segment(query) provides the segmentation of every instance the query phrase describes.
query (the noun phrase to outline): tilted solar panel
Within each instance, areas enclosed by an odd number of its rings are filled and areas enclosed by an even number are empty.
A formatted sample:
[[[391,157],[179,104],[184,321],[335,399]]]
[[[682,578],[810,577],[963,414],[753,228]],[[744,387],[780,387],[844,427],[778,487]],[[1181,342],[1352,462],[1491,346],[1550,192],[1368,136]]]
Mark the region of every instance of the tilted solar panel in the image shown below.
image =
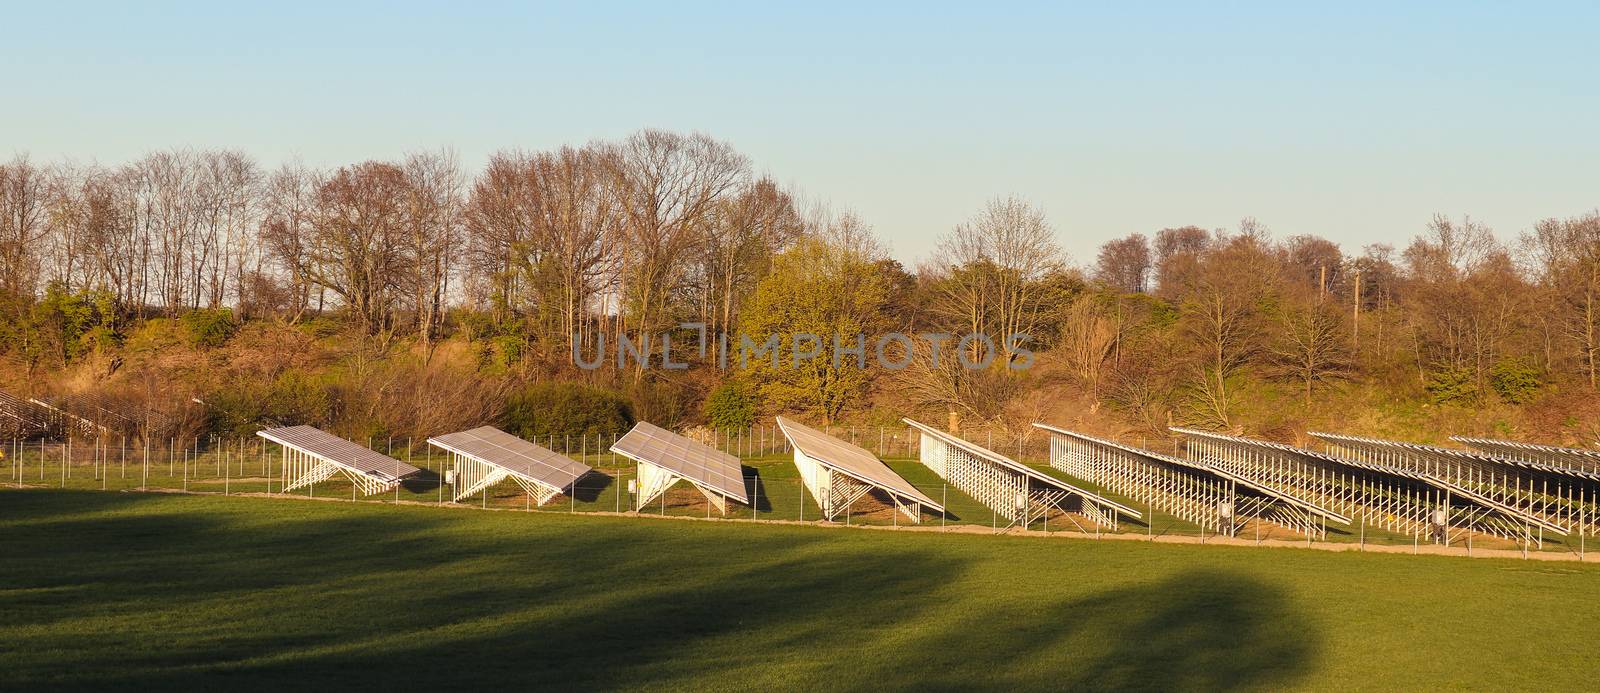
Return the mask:
[[[1463,443],[1487,454],[1529,465],[1542,466],[1558,473],[1567,473],[1590,478],[1600,478],[1600,451],[1587,449],[1562,447],[1495,439],[1452,436],[1452,440]]]
[[[359,444],[306,425],[262,430],[259,435],[280,444],[297,449],[327,461],[379,479],[398,479],[419,472],[418,468],[372,450]]]
[[[776,417],[780,428],[793,445],[806,456],[851,477],[911,499],[925,506],[942,511],[942,506],[927,496],[914,486],[896,473],[869,451],[783,417]]]
[[[1076,494],[1105,506],[1109,506],[1133,517],[1140,517],[1139,512],[1125,505],[1043,473],[1012,459],[959,437],[944,432],[908,418],[903,418],[904,422],[920,431],[945,443],[963,450],[969,454],[1047,485]]]
[[[482,427],[430,438],[429,442],[447,450],[474,458],[535,482],[558,489],[565,489],[577,480],[590,472],[591,468],[562,455],[491,426]]]
[[[738,458],[649,423],[641,421],[612,446],[611,450],[637,461],[655,465],[709,490],[747,504],[749,500],[741,464]]]

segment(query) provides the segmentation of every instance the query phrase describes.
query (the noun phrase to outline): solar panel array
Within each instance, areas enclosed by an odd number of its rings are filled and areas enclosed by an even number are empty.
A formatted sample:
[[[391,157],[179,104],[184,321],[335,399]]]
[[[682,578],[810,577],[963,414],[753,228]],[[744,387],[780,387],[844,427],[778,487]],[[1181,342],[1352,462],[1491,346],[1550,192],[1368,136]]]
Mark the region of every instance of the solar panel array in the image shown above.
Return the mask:
[[[1003,455],[956,436],[944,432],[906,417],[903,422],[924,433],[965,451],[970,454],[1049,486],[1069,492],[1103,505],[1109,506],[1133,517],[1141,517],[1138,511],[1127,506],[1048,475]]]
[[[49,414],[35,403],[14,396],[4,391],[0,391],[0,430],[9,435],[20,435],[25,436],[45,432],[49,427]]]
[[[862,448],[783,417],[777,417],[778,424],[790,442],[806,456],[851,477],[911,499],[925,506],[942,511],[942,506],[934,501],[896,473],[870,452]]]
[[[429,442],[451,451],[474,458],[540,484],[563,490],[591,471],[590,467],[557,453],[491,426],[483,426],[478,428],[431,438]]]
[[[750,502],[740,461],[736,457],[641,420],[610,449],[635,461],[654,465],[711,491],[746,504]]]
[[[359,444],[306,425],[293,426],[263,430],[258,435],[280,444],[297,449],[327,461],[366,475],[386,479],[399,479],[418,472],[418,468],[372,450]]]
[[[1451,439],[1498,458],[1560,473],[1565,473],[1600,480],[1600,451],[1576,448],[1567,448],[1494,439],[1463,437],[1451,437]]]

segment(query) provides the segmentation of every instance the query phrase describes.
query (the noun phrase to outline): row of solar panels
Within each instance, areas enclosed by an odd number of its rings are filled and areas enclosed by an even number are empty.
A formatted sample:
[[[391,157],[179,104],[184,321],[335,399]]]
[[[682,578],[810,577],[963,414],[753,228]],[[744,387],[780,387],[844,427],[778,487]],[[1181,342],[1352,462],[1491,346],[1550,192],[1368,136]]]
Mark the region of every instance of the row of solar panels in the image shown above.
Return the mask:
[[[613,445],[612,451],[663,473],[670,482],[682,479],[694,485],[709,496],[751,503],[740,458],[642,421]],[[592,470],[584,464],[495,428],[486,426],[428,439],[429,443],[555,492],[565,492]],[[944,508],[899,475],[869,451],[781,416],[776,421],[798,454],[836,473],[904,500],[942,512]],[[420,471],[414,466],[308,425],[262,430],[262,437],[331,464],[348,474],[358,474],[386,486]],[[1563,470],[1587,477],[1600,453],[1481,439],[1461,439],[1483,452],[1445,451],[1454,454],[1477,454],[1509,464]],[[1114,508],[1111,501],[952,435],[907,419],[905,423],[950,445],[954,445],[1008,473],[1021,475],[1033,483],[1053,487]],[[1349,438],[1373,445],[1382,444],[1425,448],[1409,444]],[[1040,424],[1041,428],[1064,434],[1069,432]],[[1261,488],[1270,495],[1278,495],[1274,488]],[[1186,466],[1193,463],[1172,458],[1173,462]]]
[[[25,438],[40,435],[46,436],[63,434],[91,436],[114,433],[135,434],[151,431],[167,430],[174,421],[171,416],[152,410],[133,412],[119,409],[108,403],[80,395],[63,395],[52,399],[36,398],[25,399],[0,390],[0,436]]]
[[[640,422],[612,446],[611,450],[640,464],[654,466],[675,479],[685,480],[710,494],[747,504],[751,503],[740,458],[646,422]],[[592,469],[565,456],[495,428],[486,426],[430,438],[429,443],[449,452],[469,458],[544,487],[564,492]],[[853,479],[902,498],[941,511],[942,507],[866,450],[780,416],[778,423],[795,448],[811,459]],[[262,430],[259,436],[334,466],[347,473],[361,475],[388,484],[421,471],[414,466],[308,425]]]

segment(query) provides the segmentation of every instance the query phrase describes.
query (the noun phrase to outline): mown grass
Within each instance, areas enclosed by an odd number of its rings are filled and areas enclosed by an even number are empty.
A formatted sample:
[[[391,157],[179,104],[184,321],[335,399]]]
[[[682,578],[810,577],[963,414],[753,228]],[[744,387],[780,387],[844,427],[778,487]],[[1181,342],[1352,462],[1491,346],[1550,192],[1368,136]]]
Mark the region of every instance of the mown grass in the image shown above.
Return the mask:
[[[0,689],[21,689],[416,690],[437,688],[816,690],[1157,688],[1164,689],[1588,689],[1600,673],[1591,630],[1600,615],[1600,567],[1574,564],[883,531],[539,513],[481,512],[421,506],[234,497],[9,489],[0,500]]]

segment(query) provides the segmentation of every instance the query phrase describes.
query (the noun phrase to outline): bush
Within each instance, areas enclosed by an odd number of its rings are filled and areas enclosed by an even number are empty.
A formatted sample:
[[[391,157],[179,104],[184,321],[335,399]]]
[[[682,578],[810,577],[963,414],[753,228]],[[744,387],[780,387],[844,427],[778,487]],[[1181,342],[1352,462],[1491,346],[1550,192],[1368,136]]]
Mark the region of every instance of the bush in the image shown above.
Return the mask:
[[[515,335],[504,335],[495,337],[492,341],[496,355],[496,363],[499,367],[508,369],[519,363],[523,356],[523,338]]]
[[[1543,385],[1539,369],[1522,358],[1510,358],[1499,361],[1491,370],[1490,383],[1495,392],[1505,401],[1512,404],[1521,404],[1532,400]]]
[[[339,322],[327,316],[315,316],[302,321],[298,327],[304,333],[316,339],[328,338],[338,334],[344,329]]]
[[[755,422],[755,402],[741,382],[733,381],[719,386],[712,391],[704,403],[704,413],[711,428],[719,430],[740,430],[747,429]]]
[[[1465,369],[1450,369],[1430,374],[1426,387],[1433,403],[1440,404],[1475,401],[1479,393],[1472,373]]]
[[[206,397],[212,428],[219,432],[246,435],[266,425],[278,426],[303,424],[326,425],[330,420],[334,407],[334,397],[329,386],[315,377],[296,371],[285,371],[269,384],[253,380],[242,380],[222,388]]]
[[[507,431],[531,440],[548,436],[587,436],[627,432],[635,420],[627,399],[615,392],[571,382],[546,382],[533,385],[508,397],[500,422]]]
[[[183,316],[182,323],[186,338],[191,345],[200,348],[216,348],[224,345],[238,328],[231,309],[225,307],[213,309],[198,309],[191,311]]]

